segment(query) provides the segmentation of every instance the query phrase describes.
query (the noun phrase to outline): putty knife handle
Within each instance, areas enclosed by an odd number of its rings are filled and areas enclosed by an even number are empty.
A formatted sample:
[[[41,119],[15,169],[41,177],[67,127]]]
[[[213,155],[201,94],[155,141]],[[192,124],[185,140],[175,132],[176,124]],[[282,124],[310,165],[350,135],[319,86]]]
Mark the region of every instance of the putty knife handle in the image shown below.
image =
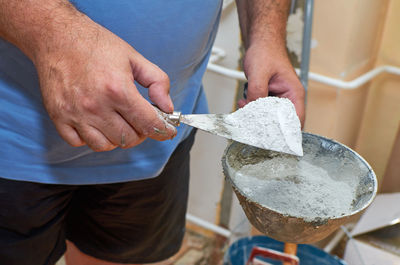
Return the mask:
[[[167,114],[167,120],[168,122],[176,127],[180,125],[181,117],[181,112],[177,111],[173,111],[173,113],[171,114]]]
[[[182,117],[181,112],[177,111],[173,111],[173,113],[166,113],[160,110],[157,106],[153,105],[154,108],[167,122],[176,127],[180,125],[181,115]]]

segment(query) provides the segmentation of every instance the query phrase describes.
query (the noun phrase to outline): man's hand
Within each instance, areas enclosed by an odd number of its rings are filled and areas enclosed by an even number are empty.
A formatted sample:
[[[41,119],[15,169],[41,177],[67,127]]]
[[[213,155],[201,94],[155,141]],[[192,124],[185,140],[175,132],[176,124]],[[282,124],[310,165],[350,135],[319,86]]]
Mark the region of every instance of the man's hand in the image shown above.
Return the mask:
[[[304,104],[304,100],[305,94],[304,89],[293,68],[287,56],[285,51],[279,54],[278,50],[270,51],[269,52],[268,47],[257,47],[255,46],[248,49],[245,55],[244,62],[244,71],[248,80],[248,87],[247,100],[243,99],[238,102],[239,107],[242,107],[246,104],[260,97],[273,96],[289,98],[294,104],[301,123],[304,124],[305,115]]]
[[[176,133],[176,129],[164,121],[157,113],[153,106],[142,97],[134,85],[135,80],[148,89],[150,99],[164,112],[173,112],[173,105],[169,95],[169,78],[160,68],[148,61],[123,40],[77,11],[67,3],[51,10],[51,18],[46,22],[49,27],[31,36],[37,25],[31,25],[31,31],[18,36],[33,38],[30,45],[25,39],[21,40],[12,35],[7,38],[21,48],[32,60],[37,68],[44,104],[59,133],[63,139],[73,146],[80,146],[86,144],[95,151],[104,151],[111,150],[118,146],[125,148],[134,146],[142,142],[147,137],[158,140],[165,140],[174,137]]]
[[[244,61],[244,71],[248,80],[248,89],[247,100],[241,100],[237,103],[242,107],[249,102],[255,100],[260,97],[265,97],[269,95],[288,98],[293,102],[302,125],[304,125],[305,113],[305,108],[304,104],[305,92],[289,60],[286,50],[286,24],[289,2],[288,0],[237,0],[238,9],[242,35],[246,50]]]
[[[109,150],[119,146],[126,148],[136,145],[148,137],[158,140],[165,140],[174,136],[176,132],[175,128],[164,123],[152,106],[140,95],[134,84],[134,80],[149,88],[149,95],[152,101],[166,112],[173,112],[173,107],[169,94],[169,80],[167,75],[155,65],[148,61],[130,46],[112,33],[85,18],[85,22],[81,23],[81,34],[75,38],[66,38],[60,47],[52,47],[36,55],[35,63],[39,75],[41,88],[45,106],[59,133],[67,142],[74,146],[79,146],[86,142],[93,150],[100,151]]]

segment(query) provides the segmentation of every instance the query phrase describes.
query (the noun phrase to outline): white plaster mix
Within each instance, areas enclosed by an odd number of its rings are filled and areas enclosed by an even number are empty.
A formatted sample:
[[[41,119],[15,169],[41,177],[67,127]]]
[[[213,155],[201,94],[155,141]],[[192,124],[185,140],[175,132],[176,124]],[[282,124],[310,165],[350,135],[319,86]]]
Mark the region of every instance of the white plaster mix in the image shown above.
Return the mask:
[[[240,142],[270,150],[279,151],[301,156],[303,155],[302,142],[301,125],[293,104],[289,99],[274,97],[260,98],[247,104],[247,105],[226,117],[225,122],[231,125],[235,129],[232,133],[234,139],[240,139]]]

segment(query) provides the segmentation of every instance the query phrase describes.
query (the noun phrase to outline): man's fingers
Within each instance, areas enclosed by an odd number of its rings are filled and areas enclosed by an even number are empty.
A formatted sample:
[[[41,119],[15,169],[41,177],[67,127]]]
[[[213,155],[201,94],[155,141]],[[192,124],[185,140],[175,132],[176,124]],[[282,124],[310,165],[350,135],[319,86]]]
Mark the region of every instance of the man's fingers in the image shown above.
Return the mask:
[[[172,101],[169,94],[169,87],[170,85],[168,76],[166,74],[161,76],[159,80],[151,84],[148,88],[148,94],[151,101],[155,104],[163,111],[167,113],[172,113],[174,109]]]
[[[154,103],[163,111],[167,113],[173,112],[173,104],[169,94],[170,85],[170,81],[167,74],[163,71],[157,66],[146,59],[142,56],[136,56],[131,59],[131,63],[133,75],[136,81],[148,89],[149,99]]]
[[[155,108],[144,99],[141,102],[142,107],[141,108],[142,112],[137,112],[141,114],[138,116],[133,116],[131,124],[135,124],[133,125],[140,130],[142,135],[150,138],[156,140],[163,141],[169,139],[171,139],[176,136],[177,132],[176,128],[170,124],[159,114]]]
[[[55,123],[56,128],[60,135],[66,142],[72,146],[77,147],[85,145],[85,143],[80,137],[76,130],[71,126],[67,124],[61,123]]]
[[[295,107],[298,116],[301,123],[302,127],[304,126],[305,118],[305,90],[303,86],[297,76],[298,75],[291,75],[291,78],[288,78],[288,80],[292,86],[291,92],[289,97],[288,97],[293,103]]]
[[[254,64],[249,66],[250,70],[247,71],[248,84],[247,101],[248,102],[254,101],[255,100],[261,97],[267,97],[268,95],[269,88],[269,84],[274,77],[271,77],[269,73],[268,74],[268,69],[264,69],[265,67],[266,66],[258,65]]]
[[[173,138],[176,134],[176,128],[165,121],[158,113],[151,104],[144,99],[137,91],[132,83],[133,88],[128,90],[133,93],[127,99],[132,101],[128,103],[129,108],[121,111],[122,115],[140,135],[161,141]],[[148,94],[151,101],[162,111],[168,113],[172,113],[174,109],[172,101],[169,94],[170,85],[170,81],[166,73],[162,71],[159,67],[149,61],[139,54],[138,54],[130,59],[132,71],[132,73],[136,81],[144,87],[148,88]]]
[[[95,127],[88,125],[83,126],[85,127],[77,128],[77,130],[80,136],[92,150],[97,152],[108,151],[115,149],[117,146],[109,141],[105,135],[98,129]]]
[[[291,99],[294,104],[296,111],[297,114],[301,123],[302,128],[304,127],[305,117],[305,94],[303,89],[303,93],[299,91],[299,95],[295,96],[294,99]]]
[[[115,106],[115,107],[118,112],[123,118],[136,132],[139,136],[148,137],[157,140],[161,141],[173,138],[176,134],[176,128],[165,121],[165,120],[148,101],[144,99],[136,89],[133,84],[131,84],[132,88],[129,89],[126,100],[127,100],[126,104]]]
[[[268,97],[269,84],[270,80],[274,78],[272,69],[271,69],[270,65],[272,58],[263,51],[264,47],[258,47],[254,46],[246,51],[244,62],[244,68],[245,72],[248,82],[248,87],[247,102],[253,101],[261,97]]]
[[[248,85],[247,102],[250,102],[255,100],[261,97],[267,97],[268,95],[268,81],[266,80],[249,80]]]
[[[305,116],[305,90],[297,76],[292,72],[288,72],[283,74],[274,80],[276,82],[270,82],[269,89],[272,95],[276,96],[283,97],[290,99],[294,105],[298,116],[303,127],[304,124]]]
[[[174,126],[170,124],[156,111],[156,116],[157,116],[153,129],[153,133],[147,137],[153,138],[151,139],[162,141],[162,140],[171,139],[176,136],[177,132],[177,130]]]
[[[105,115],[100,116],[98,120],[96,120],[97,127],[108,140],[110,142],[114,145],[123,148],[129,148],[139,144],[144,140],[144,137],[139,135],[130,125],[120,114],[112,110],[107,113],[107,117],[104,117]]]
[[[246,99],[240,99],[238,102],[238,107],[241,108],[243,107],[248,103]]]

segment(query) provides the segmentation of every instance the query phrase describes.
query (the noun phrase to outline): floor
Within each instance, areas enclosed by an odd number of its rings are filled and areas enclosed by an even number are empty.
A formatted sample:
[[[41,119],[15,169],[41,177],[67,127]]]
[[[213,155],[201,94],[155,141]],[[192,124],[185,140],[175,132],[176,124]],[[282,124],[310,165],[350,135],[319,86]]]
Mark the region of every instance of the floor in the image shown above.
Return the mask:
[[[206,237],[195,232],[190,230],[188,230],[186,234],[181,248],[177,254],[169,259],[165,261],[157,263],[153,263],[152,265],[222,265],[223,254],[226,247],[225,239],[221,238],[214,238]],[[66,265],[63,257],[56,265]]]

